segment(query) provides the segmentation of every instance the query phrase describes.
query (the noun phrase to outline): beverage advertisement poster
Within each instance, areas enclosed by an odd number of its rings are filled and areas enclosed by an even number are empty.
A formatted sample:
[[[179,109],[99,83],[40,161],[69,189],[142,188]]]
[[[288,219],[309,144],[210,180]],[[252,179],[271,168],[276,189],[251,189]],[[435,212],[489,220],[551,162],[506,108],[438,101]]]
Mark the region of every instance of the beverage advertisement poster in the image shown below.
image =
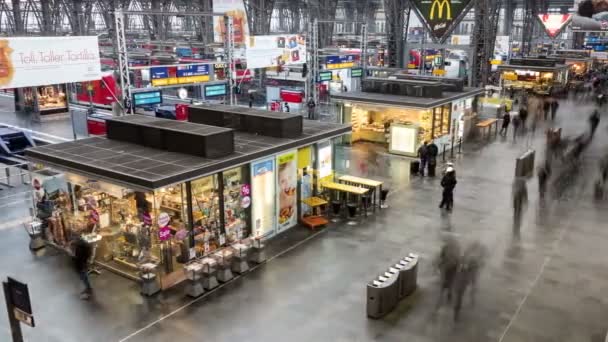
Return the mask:
[[[294,226],[297,222],[297,151],[294,150],[288,153],[277,156],[277,169],[278,171],[277,178],[278,194],[277,192],[278,214],[278,232]]]
[[[233,18],[233,27],[234,43],[238,45],[244,45],[249,35],[249,30],[246,10],[245,9],[243,0],[213,0],[213,12],[218,13],[222,13]],[[225,42],[224,37],[226,33],[226,29],[224,17],[216,16],[213,17],[214,23],[214,42]]]
[[[254,237],[268,237],[274,233],[275,229],[275,188],[276,182],[274,168],[274,159],[268,159],[252,163],[251,169],[252,181],[251,187],[252,201],[251,199],[253,230]]]

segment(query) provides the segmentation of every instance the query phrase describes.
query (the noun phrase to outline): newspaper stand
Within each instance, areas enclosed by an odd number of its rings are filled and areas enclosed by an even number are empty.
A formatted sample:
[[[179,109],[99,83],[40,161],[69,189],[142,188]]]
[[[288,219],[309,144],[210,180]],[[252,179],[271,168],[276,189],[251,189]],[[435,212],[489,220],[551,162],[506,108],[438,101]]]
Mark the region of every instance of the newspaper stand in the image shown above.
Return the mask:
[[[217,278],[220,282],[224,283],[229,281],[233,279],[233,274],[231,270],[231,265],[234,254],[231,249],[223,249],[213,254],[212,256],[217,262]]]
[[[238,243],[231,246],[233,251],[234,255],[232,259],[231,269],[234,273],[241,274],[246,272],[250,269],[247,261],[247,257],[249,253],[250,248],[251,247],[243,243]]]
[[[263,243],[261,238],[254,238],[250,240],[251,242],[251,249],[248,254],[249,254],[249,258],[248,256],[249,261],[256,264],[260,264],[266,261],[267,259],[266,253],[265,246]]]
[[[184,269],[188,283],[186,287],[186,294],[191,297],[195,298],[201,296],[205,291],[203,285],[201,281],[203,277],[203,264],[197,261],[195,261],[186,265],[185,265]]]
[[[202,267],[202,282],[204,289],[209,290],[213,289],[219,285],[217,278],[217,261],[213,258],[204,258],[200,260]]]

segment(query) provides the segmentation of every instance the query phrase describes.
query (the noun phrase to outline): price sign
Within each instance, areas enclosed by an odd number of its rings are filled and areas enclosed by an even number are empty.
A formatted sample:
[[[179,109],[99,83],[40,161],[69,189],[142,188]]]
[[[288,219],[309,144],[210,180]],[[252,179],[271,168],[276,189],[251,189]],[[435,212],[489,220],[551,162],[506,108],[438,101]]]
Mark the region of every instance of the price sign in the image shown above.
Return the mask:
[[[251,188],[249,184],[243,184],[241,187],[241,196],[250,196],[251,192]]]
[[[162,228],[168,226],[168,225],[170,221],[170,217],[167,213],[163,212],[162,211],[159,215],[158,220],[158,226]]]

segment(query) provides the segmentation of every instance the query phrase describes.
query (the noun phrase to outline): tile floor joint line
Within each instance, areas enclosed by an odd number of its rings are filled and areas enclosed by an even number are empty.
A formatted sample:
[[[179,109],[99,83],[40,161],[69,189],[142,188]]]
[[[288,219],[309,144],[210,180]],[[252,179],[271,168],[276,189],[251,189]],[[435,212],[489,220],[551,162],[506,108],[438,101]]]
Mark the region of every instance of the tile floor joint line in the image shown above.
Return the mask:
[[[178,313],[184,309],[201,300],[205,298],[209,295],[217,291],[227,285],[243,277],[249,273],[254,271],[260,267],[267,264],[273,260],[287,253],[305,243],[322,234],[326,232],[331,228],[327,227],[329,228],[322,230],[317,233],[312,235],[288,248],[273,256],[268,259],[263,263],[255,266],[250,269],[250,271],[244,274],[234,277],[231,281],[224,283],[212,290],[207,292],[198,298],[194,299],[171,312],[150,323],[142,328],[119,340],[119,342],[123,342],[128,340],[168,318]]]
[[[545,256],[545,259],[536,277],[515,311],[504,330],[499,339],[498,342],[502,342],[504,338],[517,318],[523,307],[528,298],[536,286],[543,274],[546,266],[552,259],[558,247],[564,239],[567,228],[572,227],[572,218],[570,217],[567,224],[562,228],[557,240],[555,240],[551,249],[547,256]],[[607,336],[605,342],[608,342],[608,336]]]

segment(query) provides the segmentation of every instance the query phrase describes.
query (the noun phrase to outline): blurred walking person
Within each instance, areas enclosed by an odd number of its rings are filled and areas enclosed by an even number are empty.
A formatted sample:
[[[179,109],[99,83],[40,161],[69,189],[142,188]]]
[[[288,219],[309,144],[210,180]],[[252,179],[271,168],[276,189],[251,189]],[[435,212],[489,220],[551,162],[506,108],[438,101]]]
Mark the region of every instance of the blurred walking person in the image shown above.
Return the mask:
[[[550,173],[549,169],[546,163],[544,164],[546,165],[541,165],[538,169],[537,173],[538,181],[539,197],[541,201],[544,201],[547,188],[547,184]]]
[[[452,237],[448,237],[444,239],[442,247],[438,256],[435,261],[435,265],[440,275],[440,288],[439,297],[436,306],[437,311],[443,303],[443,298],[447,295],[447,301],[451,303],[454,282],[460,264],[461,256],[461,248],[458,241]]]
[[[596,108],[596,110],[594,110],[592,114],[589,118],[589,122],[591,131],[591,136],[593,137],[596,130],[600,121],[599,112]]]
[[[551,120],[554,121],[556,116],[557,111],[559,107],[559,103],[558,103],[557,99],[553,99],[551,103]]]
[[[433,140],[431,140],[427,147],[428,159],[428,176],[433,177],[434,177],[436,172],[437,158],[438,157],[439,149],[437,145],[435,144]]]
[[[89,270],[89,260],[92,254],[92,248],[82,237],[78,237],[74,242],[74,251],[73,262],[75,269],[84,285],[85,289],[81,292],[80,297],[84,300],[88,300],[92,296],[93,292],[90,282],[88,274]]]
[[[419,171],[421,176],[424,176],[425,169],[427,165],[429,158],[428,142],[424,141],[423,145],[418,148],[417,154],[420,160],[420,166]]]
[[[506,111],[503,117],[502,126],[500,131],[499,134],[506,137],[508,130],[509,125],[511,121],[511,117],[509,113],[507,112]]]
[[[513,141],[515,141],[518,133],[519,128],[521,125],[521,119],[518,115],[514,115],[513,119],[512,117],[513,129]]]
[[[479,274],[484,265],[487,254],[487,250],[479,241],[475,241],[466,248],[461,259],[457,274],[454,281],[454,294],[455,298],[454,307],[454,320],[458,321],[464,295],[468,287],[470,287],[471,300],[474,305],[478,282]]]
[[[512,195],[513,205],[514,213],[513,211],[514,228],[518,230],[520,229],[523,214],[528,202],[528,195],[527,186],[525,178],[521,177],[517,177],[513,184]]]

